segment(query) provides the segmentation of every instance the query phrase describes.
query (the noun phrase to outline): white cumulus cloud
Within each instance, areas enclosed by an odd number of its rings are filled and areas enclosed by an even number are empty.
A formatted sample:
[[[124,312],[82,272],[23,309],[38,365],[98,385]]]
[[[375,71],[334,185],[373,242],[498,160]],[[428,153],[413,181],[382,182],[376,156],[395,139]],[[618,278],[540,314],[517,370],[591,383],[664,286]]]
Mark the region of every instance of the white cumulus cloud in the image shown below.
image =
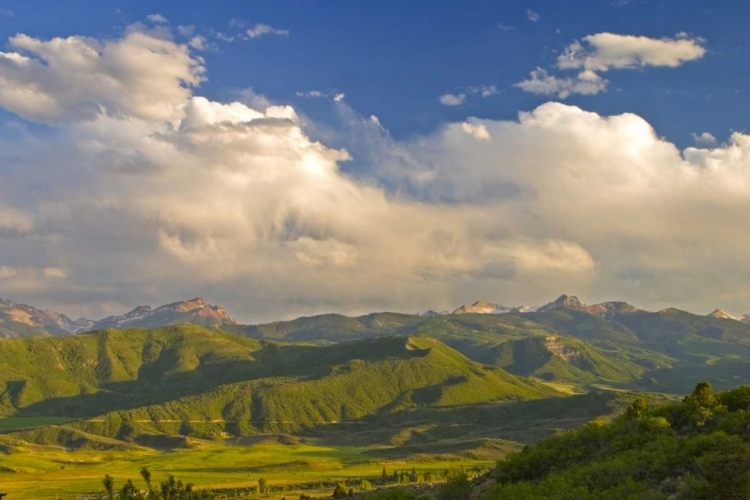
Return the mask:
[[[445,94],[439,97],[439,102],[446,106],[458,106],[464,103],[466,99],[466,94]]]
[[[124,113],[138,118],[158,120],[172,120],[181,118],[183,104],[190,94],[189,87],[197,86],[203,79],[203,62],[190,56],[187,46],[135,31],[118,40],[101,41],[90,38],[76,36],[43,40],[22,34],[16,35],[8,41],[14,52],[0,52],[0,106],[30,120],[51,123],[73,120],[90,120],[103,113]]]
[[[532,71],[528,79],[518,82],[515,86],[527,92],[545,95],[556,95],[563,99],[573,94],[593,95],[606,91],[609,81],[603,78],[599,73],[614,69],[629,69],[647,66],[657,66],[676,67],[686,62],[701,58],[706,53],[702,39],[689,37],[685,34],[680,34],[673,38],[654,39],[643,36],[621,35],[609,33],[599,33],[585,37],[580,41],[576,41],[569,45],[557,59],[556,66],[558,70],[567,71],[574,70],[579,72],[574,76],[552,74],[547,70],[539,67]]]
[[[289,30],[283,29],[279,29],[275,28],[270,25],[266,24],[258,23],[253,27],[246,30],[246,34],[248,37],[253,39],[268,35],[287,36],[290,34]]]
[[[596,71],[652,66],[677,67],[686,62],[702,58],[706,52],[701,39],[681,34],[673,38],[651,38],[643,36],[623,35],[604,32],[583,37],[582,42],[577,41],[567,47],[557,60],[557,66],[562,69],[582,69]]]
[[[62,306],[74,303],[80,313],[96,316],[118,304],[158,303],[201,294],[226,305],[247,322],[328,311],[355,312],[389,309],[404,311],[446,307],[482,296],[502,302],[538,303],[566,290],[594,299],[617,297],[649,306],[674,305],[689,308],[720,302],[729,310],[750,303],[750,268],[746,256],[750,235],[743,230],[750,207],[750,136],[735,132],[725,144],[680,149],[659,135],[645,119],[630,113],[606,116],[558,103],[546,103],[511,120],[464,119],[410,140],[395,141],[377,119],[360,117],[338,132],[361,140],[358,160],[371,166],[366,173],[341,168],[354,157],[321,134],[312,134],[293,107],[270,104],[255,94],[244,102],[218,102],[197,94],[204,63],[185,46],[144,33],[128,33],[115,40],[13,38],[26,48],[5,54],[0,69],[0,105],[26,118],[54,122],[58,126],[38,137],[32,132],[7,141],[0,181],[0,275],[2,288],[16,300]],[[31,111],[6,94],[34,92],[57,104],[43,113]],[[345,100],[332,107],[357,119]],[[97,88],[97,75],[106,75],[111,87]],[[32,71],[18,66],[44,60]],[[148,94],[153,79],[164,87]]]
[[[692,135],[695,142],[698,146],[709,146],[716,145],[717,141],[716,137],[712,134],[708,132],[704,132],[700,134],[693,133]]]
[[[528,79],[515,84],[515,86],[527,92],[536,94],[549,95],[555,95],[563,100],[572,94],[594,95],[607,90],[608,81],[591,71],[584,71],[573,77],[560,77],[550,74],[542,68],[537,68],[531,72]]]
[[[464,122],[460,124],[463,131],[468,134],[478,139],[486,140],[490,139],[490,135],[487,129],[484,125],[478,125],[467,122]]]
[[[159,24],[165,24],[169,22],[167,18],[164,16],[160,14],[156,13],[157,14],[152,14],[147,16],[147,20],[152,23]]]

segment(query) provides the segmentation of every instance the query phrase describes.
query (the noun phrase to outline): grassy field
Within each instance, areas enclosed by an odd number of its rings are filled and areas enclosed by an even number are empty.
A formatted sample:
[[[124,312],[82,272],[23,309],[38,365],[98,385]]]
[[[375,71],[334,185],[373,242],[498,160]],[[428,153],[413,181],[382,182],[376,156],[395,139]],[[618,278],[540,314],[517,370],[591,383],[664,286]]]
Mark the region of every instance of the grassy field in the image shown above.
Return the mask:
[[[276,443],[235,446],[205,442],[196,442],[196,448],[178,451],[158,452],[151,450],[120,452],[105,452],[86,450],[69,452],[54,448],[29,445],[19,452],[0,456],[0,491],[8,492],[8,500],[40,500],[77,498],[86,494],[102,491],[101,480],[106,473],[112,475],[119,486],[129,477],[142,487],[139,470],[146,466],[152,473],[154,482],[163,481],[170,473],[186,482],[191,482],[200,488],[236,488],[256,485],[262,476],[272,485],[286,485],[287,490],[282,493],[268,495],[267,499],[296,497],[300,494],[291,489],[294,484],[311,482],[365,478],[372,480],[379,478],[385,465],[388,471],[410,471],[413,466],[420,472],[439,472],[453,466],[490,466],[494,462],[473,460],[461,461],[385,461],[367,453],[375,448],[342,446],[332,447],[309,444],[280,445]],[[325,488],[306,492],[315,496],[330,496],[331,489]]]

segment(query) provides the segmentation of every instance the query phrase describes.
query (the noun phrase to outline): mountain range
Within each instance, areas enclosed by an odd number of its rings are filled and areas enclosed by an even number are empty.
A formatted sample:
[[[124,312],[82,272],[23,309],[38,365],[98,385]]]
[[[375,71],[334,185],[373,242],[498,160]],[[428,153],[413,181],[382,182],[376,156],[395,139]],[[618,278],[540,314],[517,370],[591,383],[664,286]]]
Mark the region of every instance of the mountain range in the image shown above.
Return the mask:
[[[0,330],[7,338],[0,342],[0,416],[62,419],[63,425],[0,435],[0,448],[18,440],[67,447],[79,442],[94,447],[117,446],[171,446],[178,435],[220,440],[264,433],[323,436],[334,441],[345,439],[371,443],[400,442],[411,433],[433,445],[459,431],[450,426],[461,425],[460,448],[487,438],[517,439],[524,443],[555,431],[561,424],[542,423],[537,431],[528,426],[529,411],[573,426],[595,416],[608,414],[631,397],[629,390],[674,394],[689,391],[696,381],[708,380],[721,389],[750,381],[750,324],[716,314],[697,315],[675,309],[648,312],[621,301],[587,305],[575,297],[565,295],[538,308],[503,308],[481,303],[460,308],[455,314],[374,313],[356,317],[328,314],[257,325],[242,325],[223,309],[199,298],[154,308],[142,306],[121,316],[111,316],[97,321],[73,320],[61,314],[9,301],[0,301]],[[492,428],[477,428],[471,421],[485,410]],[[451,423],[424,427],[439,414]],[[606,389],[606,404],[596,395]]]
[[[154,308],[147,305],[141,305],[122,315],[113,315],[97,320],[82,318],[74,320],[64,314],[49,309],[44,310],[28,305],[0,298],[0,337],[54,336],[87,332],[110,328],[152,328],[176,324],[192,324],[222,329],[234,330],[241,324],[220,305],[211,305],[206,299],[198,298],[171,303]],[[618,314],[645,312],[626,302],[617,301],[586,305],[575,296],[562,295],[555,300],[541,306],[507,306],[486,301],[479,301],[461,306],[450,312],[440,312],[430,311],[412,316],[425,318],[469,314],[517,314],[547,312],[561,308],[581,310],[593,315],[605,318]],[[706,316],[719,319],[729,319],[750,325],[750,314],[737,317],[717,309]],[[319,315],[320,318],[337,315]]]
[[[82,318],[74,320],[63,314],[49,310],[42,310],[29,305],[17,303],[12,301],[0,299],[0,337],[54,336],[80,333],[110,328],[120,329],[137,327],[144,328],[151,328],[176,324],[193,324],[211,327],[219,327],[239,324],[222,306],[211,305],[203,298],[195,298],[190,300],[172,303],[153,308],[146,305],[139,306],[122,315],[114,315],[98,320]]]
[[[574,296],[564,295],[540,307],[503,307],[486,301],[460,307],[451,314],[424,314],[374,313],[358,317],[327,314],[256,325],[242,325],[223,308],[200,298],[155,307],[140,306],[125,314],[95,321],[86,319],[72,320],[63,314],[5,300],[0,301],[0,335],[7,337],[60,337],[94,331],[142,328],[151,329],[181,324],[191,324],[257,340],[322,346],[387,337],[426,336],[440,341],[476,362],[501,368],[515,375],[575,384],[603,384],[670,392],[690,390],[690,381],[699,375],[721,387],[729,387],[740,381],[750,381],[750,324],[718,311],[702,316],[671,308],[655,312],[644,311],[625,302],[609,302],[587,305]]]

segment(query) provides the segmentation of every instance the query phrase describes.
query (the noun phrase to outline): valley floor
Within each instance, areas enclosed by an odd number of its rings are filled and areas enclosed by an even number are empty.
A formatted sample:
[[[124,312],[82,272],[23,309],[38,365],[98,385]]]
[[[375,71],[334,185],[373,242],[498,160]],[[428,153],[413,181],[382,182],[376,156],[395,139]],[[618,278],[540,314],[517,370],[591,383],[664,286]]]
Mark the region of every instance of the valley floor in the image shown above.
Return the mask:
[[[8,493],[8,500],[34,500],[86,498],[104,490],[101,481],[105,474],[113,475],[117,489],[129,478],[142,487],[139,472],[144,466],[152,472],[154,483],[164,480],[171,474],[185,482],[194,483],[197,488],[222,489],[255,487],[260,478],[265,478],[270,486],[284,486],[285,490],[264,498],[297,498],[302,492],[314,497],[331,496],[332,487],[319,488],[318,482],[367,479],[375,483],[381,476],[384,466],[390,475],[394,471],[410,472],[413,466],[418,472],[440,473],[451,467],[490,467],[495,461],[479,460],[439,460],[433,457],[425,460],[381,460],[369,453],[383,447],[325,446],[311,443],[286,445],[273,443],[234,446],[195,440],[193,449],[161,452],[151,450],[119,452],[86,450],[68,451],[51,447],[28,445],[28,449],[9,455],[0,455],[0,490]],[[306,483],[304,491],[298,487]]]

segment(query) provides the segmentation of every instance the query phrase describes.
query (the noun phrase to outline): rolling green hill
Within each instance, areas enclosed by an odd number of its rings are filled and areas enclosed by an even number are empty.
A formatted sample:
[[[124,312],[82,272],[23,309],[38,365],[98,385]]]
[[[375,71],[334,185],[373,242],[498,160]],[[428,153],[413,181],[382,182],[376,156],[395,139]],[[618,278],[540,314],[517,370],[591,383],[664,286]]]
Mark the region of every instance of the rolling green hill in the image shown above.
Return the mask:
[[[615,315],[613,319],[631,330],[642,341],[652,348],[679,358],[687,358],[691,357],[706,358],[713,356],[746,357],[750,354],[750,325],[735,320],[708,316],[700,316],[674,309],[668,309],[655,313],[638,312],[633,314]]]
[[[337,315],[326,315],[264,325],[248,327],[244,332],[251,337],[291,341],[338,342],[344,340],[380,337],[386,335],[423,335],[438,339],[476,361],[506,368],[513,364],[505,359],[513,341],[520,341],[518,352],[532,351],[547,338],[559,336],[559,331],[568,337],[567,342],[576,342],[575,350],[584,354],[576,365],[577,356],[552,356],[551,350],[545,349],[549,368],[535,373],[518,365],[513,373],[538,376],[544,375],[545,379],[585,383],[600,381],[633,382],[646,370],[671,365],[672,359],[660,353],[649,351],[633,332],[624,326],[579,310],[563,308],[544,313],[504,314],[464,314],[422,317],[381,313],[355,318]]]
[[[198,298],[154,308],[140,306],[121,316],[112,316],[96,322],[82,319],[73,321],[63,315],[0,299],[0,336],[57,336],[92,328],[124,328],[130,325],[153,328],[177,322],[203,325],[229,333],[261,340],[322,346],[345,342],[393,336],[427,336],[439,340],[475,361],[507,368],[515,373],[543,377],[548,380],[580,384],[613,383],[622,388],[636,388],[672,392],[681,391],[697,380],[698,372],[722,386],[750,381],[750,374],[745,375],[739,363],[750,356],[750,324],[716,315],[700,316],[673,309],[652,313],[640,310],[623,302],[609,302],[586,307],[575,297],[564,296],[534,312],[523,312],[519,309],[503,314],[480,314],[476,313],[422,316],[392,313],[375,313],[357,317],[329,314],[259,325],[239,325],[223,308]],[[537,350],[541,356],[531,370],[522,362],[506,360],[508,356],[518,358],[548,337],[562,337],[579,343],[574,349],[584,356],[551,355],[548,349]],[[29,386],[23,377],[6,386],[4,396],[10,403],[0,401],[0,413],[15,405],[12,400],[34,401],[34,380]],[[108,391],[121,394],[128,384],[105,388],[75,381],[83,393]],[[76,393],[68,387],[58,389],[67,395]],[[127,381],[116,374],[111,384]],[[113,360],[112,367],[116,370],[120,361]],[[263,364],[252,363],[255,370]],[[458,308],[463,312],[474,309]],[[63,380],[62,386],[72,382]]]
[[[567,381],[577,383],[583,382],[606,381],[621,383],[632,382],[642,376],[646,369],[637,364],[607,356],[591,346],[577,340],[554,336],[534,337],[506,342],[491,350],[492,364],[516,375],[537,377],[547,380]]]
[[[96,435],[129,440],[156,434],[219,437],[223,434],[244,435],[262,432],[290,432],[335,422],[356,420],[369,415],[419,407],[446,407],[506,400],[523,400],[560,395],[548,387],[472,361],[443,343],[427,337],[384,337],[321,347],[297,344],[278,344],[235,336],[193,326],[180,326],[151,330],[110,330],[59,338],[11,339],[0,344],[0,383],[5,389],[0,398],[0,407],[6,415],[85,419],[63,427]]]
[[[253,356],[262,347],[258,341],[191,326],[179,326],[152,330],[106,330],[88,334],[51,338],[7,339],[0,344],[0,413],[7,415],[21,411],[31,415],[85,416],[125,406],[138,406],[245,378],[252,374],[261,376],[273,368]]]
[[[701,316],[675,310],[650,313],[631,308],[612,307],[604,314],[563,306],[543,312],[495,314],[468,314],[422,317],[383,313],[354,318],[337,315],[326,315],[245,328],[244,333],[252,337],[291,341],[301,340],[328,343],[351,339],[374,338],[386,335],[425,335],[438,339],[476,361],[506,368],[513,373],[581,384],[617,382],[620,386],[667,392],[682,392],[703,377],[723,387],[750,381],[750,372],[743,372],[740,360],[750,358],[750,325],[729,319]],[[554,336],[563,337],[579,343],[576,347],[584,356],[552,356],[548,350],[534,347],[544,343],[542,339]],[[529,357],[535,351],[537,358],[534,362]]]
[[[254,338],[293,342],[298,340],[307,342],[316,341],[341,342],[397,334],[405,334],[414,333],[414,326],[418,324],[424,319],[416,316],[392,313],[374,313],[360,317],[349,317],[337,314],[327,314],[309,317],[303,317],[289,321],[277,322],[261,325],[251,325],[236,330]]]
[[[459,406],[503,400],[523,400],[555,395],[554,391],[540,384],[518,378],[499,369],[485,367],[473,362],[434,339],[417,337],[413,338],[384,338],[309,349],[324,351],[315,357],[319,365],[273,377],[265,377],[221,386],[215,389],[164,403],[104,415],[74,425],[91,433],[123,438],[146,434],[185,434],[206,437],[216,437],[224,433],[235,435],[276,432],[292,433],[309,428],[341,422],[355,421],[372,414],[390,413],[409,408]],[[300,362],[313,360],[303,356]],[[318,367],[325,367],[325,373],[320,373]]]

